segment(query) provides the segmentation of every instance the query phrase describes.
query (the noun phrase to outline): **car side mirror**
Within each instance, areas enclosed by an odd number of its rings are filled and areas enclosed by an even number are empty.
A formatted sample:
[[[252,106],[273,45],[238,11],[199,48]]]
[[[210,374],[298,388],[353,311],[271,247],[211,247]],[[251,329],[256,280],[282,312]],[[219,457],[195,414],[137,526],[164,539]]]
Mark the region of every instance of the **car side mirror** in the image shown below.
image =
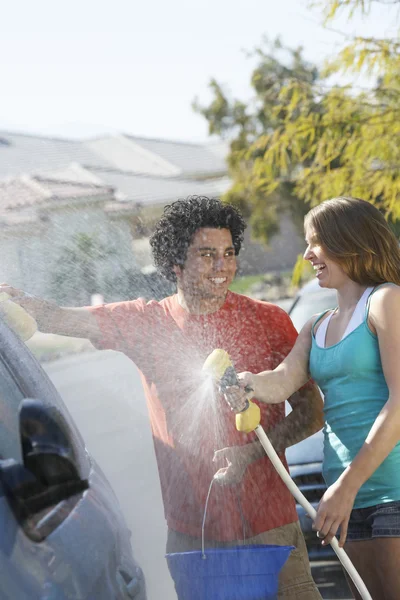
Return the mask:
[[[40,531],[34,526],[45,514],[59,503],[80,494],[89,487],[88,481],[80,477],[75,451],[70,438],[68,425],[62,413],[54,406],[49,406],[36,399],[24,399],[21,403],[19,411],[19,422],[22,453],[22,465],[13,459],[0,461],[0,477],[13,512],[28,536],[37,541],[41,541],[50,531]]]
[[[54,406],[45,405],[40,400],[24,399],[21,403],[19,410],[19,423],[23,462],[24,466],[45,486],[57,485],[66,482],[80,479],[74,449],[71,442],[68,425],[62,413]]]

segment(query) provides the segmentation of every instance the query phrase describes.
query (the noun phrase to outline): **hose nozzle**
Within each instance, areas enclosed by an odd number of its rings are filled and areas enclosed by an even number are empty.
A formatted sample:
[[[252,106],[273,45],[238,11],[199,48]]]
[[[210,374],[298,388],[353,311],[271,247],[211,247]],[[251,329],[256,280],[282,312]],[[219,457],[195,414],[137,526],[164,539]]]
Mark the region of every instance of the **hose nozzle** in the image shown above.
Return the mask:
[[[238,381],[236,373],[229,355],[224,349],[215,349],[207,358],[203,366],[202,370],[208,372],[221,387],[223,382],[225,387],[229,385],[238,385]]]
[[[239,381],[234,366],[228,353],[222,349],[215,349],[207,358],[203,366],[203,370],[209,373],[218,384],[223,394],[228,386],[239,386]],[[252,431],[259,425],[261,416],[258,405],[247,399],[245,408],[240,412],[236,414],[236,427],[238,431],[248,433]]]

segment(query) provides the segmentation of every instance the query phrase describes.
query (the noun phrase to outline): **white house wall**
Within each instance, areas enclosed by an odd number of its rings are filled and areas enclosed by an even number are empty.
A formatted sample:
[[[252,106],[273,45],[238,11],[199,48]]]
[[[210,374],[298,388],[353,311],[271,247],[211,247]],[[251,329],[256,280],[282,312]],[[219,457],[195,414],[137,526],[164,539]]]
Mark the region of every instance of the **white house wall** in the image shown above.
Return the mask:
[[[6,282],[14,286],[19,288],[23,287],[25,283],[21,267],[21,253],[23,253],[24,243],[24,235],[16,233],[11,236],[7,230],[2,230],[0,237],[0,250],[1,254],[0,269],[0,277],[2,282]]]
[[[107,257],[102,264],[99,284],[108,277],[117,274],[119,269],[135,266],[131,246],[131,237],[128,224],[117,221],[113,223],[105,213],[102,206],[90,205],[85,207],[67,208],[50,213],[51,225],[43,245],[44,252],[51,256],[53,265],[58,261],[63,249],[76,233],[85,233],[89,235],[95,235],[102,247],[113,250],[113,254]],[[48,289],[52,288],[51,283],[48,279]],[[99,293],[103,292],[99,288]]]
[[[135,263],[131,245],[132,240],[128,223],[118,220],[112,221],[103,210],[103,205],[90,204],[86,206],[70,207],[66,206],[57,210],[48,212],[46,221],[29,227],[20,233],[15,229],[2,235],[0,243],[0,249],[2,256],[0,271],[2,281],[6,281],[33,294],[52,299],[54,295],[54,289],[52,285],[52,276],[63,249],[76,233],[84,233],[97,236],[100,244],[106,248],[113,248],[114,252],[101,265],[99,283],[101,288],[104,280],[118,273],[118,269],[135,267]],[[79,299],[79,290],[76,297]]]

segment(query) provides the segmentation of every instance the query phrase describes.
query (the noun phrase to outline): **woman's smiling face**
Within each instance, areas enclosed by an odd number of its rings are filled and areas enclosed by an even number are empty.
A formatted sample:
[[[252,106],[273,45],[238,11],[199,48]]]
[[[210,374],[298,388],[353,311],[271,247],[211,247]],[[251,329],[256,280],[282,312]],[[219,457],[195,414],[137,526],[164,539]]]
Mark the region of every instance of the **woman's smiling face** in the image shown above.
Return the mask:
[[[320,287],[333,288],[337,289],[342,284],[349,279],[342,267],[337,263],[328,257],[328,255],[319,241],[315,231],[311,226],[306,229],[306,241],[307,247],[303,256],[305,260],[309,261],[315,271]]]

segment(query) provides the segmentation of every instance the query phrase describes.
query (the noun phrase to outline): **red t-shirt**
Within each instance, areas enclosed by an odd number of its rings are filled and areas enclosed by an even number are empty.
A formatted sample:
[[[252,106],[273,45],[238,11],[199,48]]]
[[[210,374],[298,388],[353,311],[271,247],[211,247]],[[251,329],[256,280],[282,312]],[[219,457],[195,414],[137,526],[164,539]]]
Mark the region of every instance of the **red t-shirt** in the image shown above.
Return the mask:
[[[225,401],[211,392],[201,370],[205,360],[216,347],[228,352],[237,371],[258,372],[276,367],[290,351],[298,334],[287,314],[277,306],[230,292],[220,310],[213,313],[198,315],[190,314],[180,306],[176,294],[159,302],[140,299],[91,308],[98,321],[103,337],[98,347],[121,351],[131,358],[141,372],[150,418],[167,522],[171,529],[200,538],[206,498],[212,477],[220,466],[212,462],[214,451],[229,446],[246,444],[256,439],[255,433],[245,434],[236,431],[234,415]],[[221,541],[241,540],[243,536],[243,519],[246,527],[246,538],[298,520],[294,500],[266,456],[249,465],[241,483],[234,486],[213,485],[208,507],[205,534],[206,539]],[[284,403],[273,405],[261,404],[261,424],[267,431],[285,417]]]

